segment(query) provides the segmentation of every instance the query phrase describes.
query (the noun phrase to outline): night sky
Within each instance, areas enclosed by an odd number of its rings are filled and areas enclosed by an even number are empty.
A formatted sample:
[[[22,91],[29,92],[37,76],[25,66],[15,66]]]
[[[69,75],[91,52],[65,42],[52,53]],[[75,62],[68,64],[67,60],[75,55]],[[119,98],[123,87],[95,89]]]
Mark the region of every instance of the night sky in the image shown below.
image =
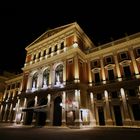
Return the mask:
[[[54,28],[77,21],[77,22],[84,31],[90,38],[96,46],[109,42],[113,39],[114,40],[118,39],[125,36],[126,34],[130,35],[136,33],[140,31],[140,11],[139,4],[136,3],[135,0],[124,3],[116,1],[106,3],[101,1],[96,2],[91,0],[78,0],[79,4],[76,4],[77,0],[66,1],[62,3],[56,1],[50,2],[46,0],[46,4],[40,1],[38,3],[33,1],[29,3],[21,0],[20,2],[8,2],[0,5],[0,42],[1,46],[0,55],[0,70],[7,70],[7,71],[19,73],[24,64],[26,54],[25,47],[34,41],[38,37],[47,30]]]

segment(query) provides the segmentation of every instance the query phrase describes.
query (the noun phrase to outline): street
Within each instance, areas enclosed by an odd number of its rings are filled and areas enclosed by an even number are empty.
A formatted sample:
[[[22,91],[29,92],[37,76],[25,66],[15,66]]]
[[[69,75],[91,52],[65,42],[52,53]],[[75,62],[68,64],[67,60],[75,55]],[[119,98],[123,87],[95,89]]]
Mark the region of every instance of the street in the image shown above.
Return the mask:
[[[100,127],[90,128],[74,129],[68,128],[62,127],[64,128],[58,127],[49,127],[51,128],[43,127],[30,127],[12,126],[9,126],[5,127],[0,127],[0,140],[23,140],[46,140],[126,140],[139,140],[140,138],[140,128],[122,128]]]

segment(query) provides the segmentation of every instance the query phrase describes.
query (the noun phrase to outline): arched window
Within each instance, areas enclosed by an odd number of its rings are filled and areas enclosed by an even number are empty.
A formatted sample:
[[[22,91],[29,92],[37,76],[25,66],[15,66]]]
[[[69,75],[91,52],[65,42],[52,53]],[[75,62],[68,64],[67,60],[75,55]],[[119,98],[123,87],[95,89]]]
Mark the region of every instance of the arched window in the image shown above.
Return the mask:
[[[46,69],[43,74],[43,87],[44,85],[48,86],[49,84],[49,78],[50,70],[48,69]]]
[[[38,73],[37,72],[33,75],[32,82],[32,88],[37,88],[37,83],[38,77]]]
[[[57,66],[55,70],[55,84],[58,85],[61,83],[63,83],[63,65],[61,64]]]

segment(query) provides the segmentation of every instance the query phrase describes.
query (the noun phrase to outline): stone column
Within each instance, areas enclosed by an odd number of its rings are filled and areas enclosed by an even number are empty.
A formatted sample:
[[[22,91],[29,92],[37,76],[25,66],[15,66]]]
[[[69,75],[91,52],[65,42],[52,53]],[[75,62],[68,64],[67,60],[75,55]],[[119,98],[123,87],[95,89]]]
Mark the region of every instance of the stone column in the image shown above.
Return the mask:
[[[123,88],[120,89],[120,90],[122,101],[123,108],[124,118],[124,125],[131,125],[131,121],[128,109],[126,98],[125,92]]]
[[[67,92],[63,91],[62,100],[62,125],[65,126],[66,124],[66,116],[65,107],[66,97],[66,93]]]
[[[113,123],[111,115],[111,111],[109,103],[109,100],[108,93],[105,89],[104,94],[105,98],[105,102],[106,106],[105,105],[106,111],[106,124],[109,125],[113,125]]]
[[[122,81],[120,69],[118,61],[117,55],[118,54],[114,53],[114,59],[116,67],[117,77],[118,77],[118,81]]]
[[[26,116],[26,112],[21,112],[23,113],[21,122],[24,123],[25,123]],[[27,98],[24,98],[23,108],[24,110],[27,106]]]
[[[60,43],[59,41],[57,52],[58,55],[60,52],[60,47],[61,49]]]
[[[20,103],[20,99],[19,98],[17,103],[16,110],[16,123],[20,123],[21,119],[21,115],[22,111],[21,113]]]
[[[66,85],[66,61],[64,61],[63,64],[63,85]]]
[[[100,58],[101,70],[102,77],[103,83],[104,85],[106,83],[105,70],[104,70],[103,57],[101,56]]]
[[[77,127],[81,127],[82,125],[81,115],[80,108],[80,90],[75,90],[75,126]]]
[[[89,78],[89,86],[92,86],[92,79],[91,70],[90,61],[88,61],[88,66]]]
[[[130,51],[130,55],[133,65],[134,70],[136,77],[136,78],[140,78],[138,67],[136,61],[134,54],[132,49],[128,50]]]
[[[66,38],[64,41],[64,50],[63,48],[64,52],[67,50]]]
[[[90,103],[91,101],[90,110],[90,124],[91,126],[95,126],[96,125],[95,114],[95,108],[94,97],[92,92],[90,92]]]
[[[34,55],[32,54],[31,53],[31,57],[30,64],[34,63],[33,62],[33,59]]]
[[[77,54],[74,58],[74,67],[75,79],[75,83],[79,83],[80,82],[79,77],[79,68],[78,61],[78,57]]]
[[[10,122],[11,118],[10,120],[13,107],[13,104],[11,104],[10,107],[8,118],[8,122]]]
[[[54,80],[55,74],[54,69],[52,63],[50,67],[49,82],[49,87],[53,86],[54,84]]]
[[[30,74],[29,73],[27,85],[27,89],[26,92],[30,92],[32,88],[32,75]]]
[[[36,120],[35,121],[36,117],[36,114],[34,112],[33,117],[32,123],[35,124]],[[38,98],[39,97],[35,96],[35,102],[34,107],[37,107],[37,104]]]
[[[18,99],[18,101],[16,105],[15,112],[15,121],[18,125],[20,123],[21,119],[21,112],[22,114],[20,107],[20,99]]]
[[[51,103],[50,105],[51,99],[51,95],[49,93],[47,96],[48,101],[47,106],[47,114],[46,125],[51,125],[51,115],[50,111]]]
[[[0,121],[2,121],[2,117],[3,113],[2,115],[3,105],[1,105],[0,112]]]
[[[4,113],[3,117],[3,121],[6,121],[6,117],[7,113],[8,104],[6,104]]]
[[[40,60],[44,59],[43,58],[43,55],[44,51],[42,50],[41,49],[41,53]]]

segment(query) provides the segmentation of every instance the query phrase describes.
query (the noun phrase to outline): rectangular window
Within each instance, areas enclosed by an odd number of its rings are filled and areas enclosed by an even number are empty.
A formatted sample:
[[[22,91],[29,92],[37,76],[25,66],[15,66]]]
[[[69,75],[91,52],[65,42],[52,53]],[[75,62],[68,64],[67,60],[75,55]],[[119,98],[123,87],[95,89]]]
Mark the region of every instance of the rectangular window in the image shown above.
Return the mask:
[[[43,55],[44,57],[46,54],[46,50],[44,50]]]
[[[15,84],[12,84],[11,90],[12,89],[16,88],[15,87]]]
[[[120,54],[121,58],[122,59],[126,59],[127,57],[127,53],[125,52]]]
[[[99,83],[100,81],[100,77],[99,73],[96,73],[94,74],[95,78],[95,83]]]
[[[57,45],[56,44],[54,50],[56,53],[57,49]]]
[[[108,70],[108,76],[109,80],[114,80],[114,73],[113,68],[112,70]]]
[[[100,65],[99,60],[95,60],[91,61],[91,69],[95,68],[96,67],[100,67]]]
[[[115,91],[111,93],[112,98],[118,98],[118,93]]]
[[[129,89],[129,96],[135,97],[136,95],[136,93],[134,89]]]
[[[93,64],[95,66],[97,66],[98,62],[97,64],[97,61],[94,61]]]
[[[61,49],[65,48],[64,47],[64,42],[62,42],[61,45]]]
[[[97,96],[97,100],[102,100],[102,94],[98,93]]]
[[[137,50],[137,55],[140,55],[140,48],[137,48],[136,52]]]
[[[112,61],[111,57],[107,57],[106,60],[107,63],[111,63]]]
[[[139,121],[140,119],[140,105],[138,104],[134,104],[133,103],[132,108],[134,119]]]
[[[49,53],[47,54],[51,54],[51,48],[49,48]]]
[[[67,63],[72,64],[73,62],[73,60],[71,59],[67,61],[69,62]]]
[[[7,88],[7,90],[10,90],[10,85],[8,85]]]
[[[20,83],[18,83],[20,82],[16,83],[16,88],[19,88],[20,87]]]
[[[126,67],[123,67],[125,77],[131,77],[131,73],[130,68],[129,66],[124,66]]]

